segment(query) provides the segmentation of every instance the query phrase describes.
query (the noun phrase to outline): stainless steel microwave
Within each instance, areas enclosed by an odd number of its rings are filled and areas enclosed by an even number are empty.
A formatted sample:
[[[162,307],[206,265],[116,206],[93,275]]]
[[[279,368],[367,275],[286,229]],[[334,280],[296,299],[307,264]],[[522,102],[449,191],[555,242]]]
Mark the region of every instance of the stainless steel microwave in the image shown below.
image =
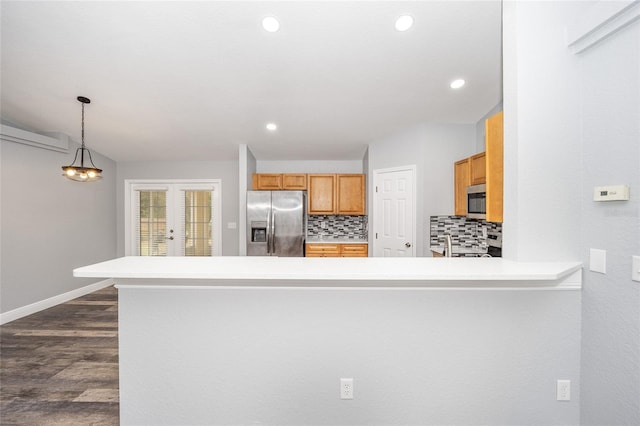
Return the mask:
[[[481,184],[479,185],[473,185],[467,187],[467,217],[471,218],[480,219],[486,219],[486,184]]]

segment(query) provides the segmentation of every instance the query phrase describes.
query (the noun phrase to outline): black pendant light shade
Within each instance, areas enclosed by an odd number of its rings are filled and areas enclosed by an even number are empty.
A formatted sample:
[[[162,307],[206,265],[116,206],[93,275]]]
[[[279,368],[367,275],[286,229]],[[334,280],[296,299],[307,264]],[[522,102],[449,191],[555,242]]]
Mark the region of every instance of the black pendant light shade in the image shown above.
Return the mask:
[[[72,165],[62,167],[63,175],[69,179],[80,182],[88,182],[102,179],[102,170],[96,167],[92,160],[91,154],[88,148],[85,147],[84,134],[84,105],[92,102],[87,97],[80,96],[76,99],[82,103],[82,131],[81,135],[82,139],[81,147],[77,149]],[[87,165],[85,165],[85,152],[88,159]],[[76,163],[79,156],[79,164]]]

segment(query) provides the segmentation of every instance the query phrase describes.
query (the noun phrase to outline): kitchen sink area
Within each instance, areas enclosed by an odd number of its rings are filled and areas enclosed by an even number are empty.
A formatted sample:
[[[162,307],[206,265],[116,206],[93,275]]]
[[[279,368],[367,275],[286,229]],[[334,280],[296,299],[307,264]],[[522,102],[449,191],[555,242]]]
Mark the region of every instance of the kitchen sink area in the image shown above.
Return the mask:
[[[494,222],[488,222],[482,219],[474,219],[462,216],[430,216],[430,248],[433,257],[502,257],[502,223]]]

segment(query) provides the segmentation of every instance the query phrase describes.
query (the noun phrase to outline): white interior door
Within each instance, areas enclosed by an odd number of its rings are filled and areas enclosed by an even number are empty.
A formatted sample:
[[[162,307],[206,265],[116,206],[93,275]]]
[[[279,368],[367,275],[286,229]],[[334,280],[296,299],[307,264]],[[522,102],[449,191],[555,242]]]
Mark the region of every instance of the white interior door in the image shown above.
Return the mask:
[[[410,257],[415,256],[415,166],[408,166],[399,168],[379,170],[374,171],[374,242],[373,255],[379,257]]]
[[[150,182],[127,182],[127,202],[125,207],[128,219],[126,223],[125,230],[127,244],[125,254],[131,256],[212,256],[221,254],[220,197],[219,182],[204,183],[175,181],[158,183]]]

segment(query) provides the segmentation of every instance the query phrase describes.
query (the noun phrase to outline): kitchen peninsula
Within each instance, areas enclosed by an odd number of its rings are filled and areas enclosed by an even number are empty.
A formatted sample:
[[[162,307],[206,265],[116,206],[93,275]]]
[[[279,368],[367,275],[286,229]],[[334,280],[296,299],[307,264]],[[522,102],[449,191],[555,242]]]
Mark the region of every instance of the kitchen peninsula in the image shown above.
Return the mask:
[[[557,377],[578,378],[579,328],[581,265],[575,262],[541,263],[518,263],[503,259],[214,257],[184,258],[125,257],[76,269],[74,276],[113,278],[119,291],[120,408],[122,424],[415,424],[452,422],[470,424],[489,417],[506,424],[524,420],[543,425],[558,404],[537,388]],[[492,395],[512,392],[513,379],[521,383],[528,404],[510,407],[509,413],[491,403]],[[354,378],[354,400],[339,399],[339,379]],[[538,406],[549,405],[549,410],[528,410],[533,399]],[[465,389],[475,397],[465,400]],[[463,400],[466,410],[457,410]]]

